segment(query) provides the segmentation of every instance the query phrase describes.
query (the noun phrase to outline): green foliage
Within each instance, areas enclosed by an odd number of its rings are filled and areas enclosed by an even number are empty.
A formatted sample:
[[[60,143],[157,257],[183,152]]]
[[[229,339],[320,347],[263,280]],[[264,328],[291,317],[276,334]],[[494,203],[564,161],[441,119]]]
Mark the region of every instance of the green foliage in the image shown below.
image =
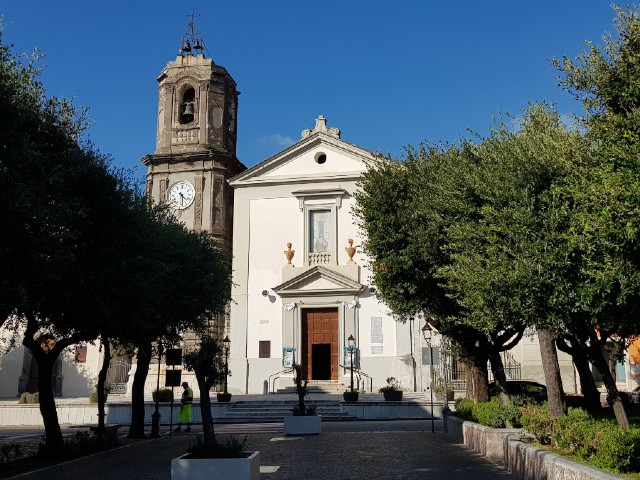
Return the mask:
[[[504,405],[496,397],[488,402],[475,403],[472,407],[472,416],[481,424],[493,428],[505,428],[507,424],[511,424],[514,428],[520,426],[520,419],[521,413],[517,406],[510,404]]]
[[[316,415],[317,405],[305,406],[305,410],[301,411],[299,405],[297,405],[293,407],[291,411],[294,416],[314,416]]]
[[[605,430],[591,463],[601,468],[620,473],[635,472],[640,472],[640,429],[635,428],[628,430],[623,430],[615,426],[611,426]]]
[[[545,403],[541,406],[525,406],[521,408],[521,420],[522,428],[527,432],[533,435],[539,443],[546,445],[550,444],[554,429],[554,421],[549,412],[548,404]]]
[[[529,406],[521,408],[522,412],[521,421],[523,429],[535,436],[537,441],[543,444],[550,444],[554,447],[573,455],[595,466],[619,473],[640,472],[640,428],[634,428],[625,431],[613,423],[610,419],[596,420],[587,412],[579,408],[569,408],[567,415],[559,418],[551,418],[547,404],[539,406]]]
[[[466,420],[475,420],[472,411],[475,404],[473,400],[466,398],[459,398],[455,400],[455,410],[457,416]]]
[[[26,404],[28,403],[35,404],[39,403],[39,394],[38,392],[32,393],[34,394],[27,392],[23,392],[20,396],[18,402],[20,404]]]
[[[97,384],[96,386],[96,390],[95,390],[90,394],[89,401],[92,404],[96,404],[98,403],[98,399]],[[105,386],[104,393],[105,402],[106,402],[109,392],[110,394],[110,390],[109,388]]]
[[[206,391],[210,390],[213,386],[218,384],[224,379],[224,366],[220,355],[221,349],[216,338],[206,334],[200,338],[200,342],[197,348],[186,352],[183,357],[183,363],[187,369],[194,372],[199,383],[202,383],[205,387]]]
[[[21,445],[18,443],[11,443],[9,444],[5,444],[0,447],[0,464],[5,463],[15,458],[22,456]]]
[[[293,381],[296,387],[296,391],[298,398],[298,403],[292,410],[293,416],[310,416],[316,414],[316,406],[306,407],[305,399],[308,394],[308,380],[301,365],[296,363],[292,367],[294,375]]]
[[[394,391],[402,391],[402,389],[400,384],[398,380],[397,381],[395,377],[389,377],[386,379],[387,385],[379,389],[379,393],[382,393]]]
[[[64,455],[73,458],[84,456],[117,447],[119,443],[117,435],[113,432],[109,432],[99,435],[94,435],[88,432],[78,431],[74,437],[65,439],[64,444]]]
[[[188,448],[188,458],[238,458],[247,456],[244,450],[246,442],[246,436],[241,441],[234,437],[229,437],[223,443],[213,442],[205,442],[199,434],[191,442]]]
[[[610,424],[595,421],[586,411],[578,408],[568,409],[567,415],[556,420],[556,425],[552,437],[552,442],[554,446],[570,453],[574,454],[583,459],[588,459],[597,451],[605,426]]]
[[[159,391],[160,395],[159,396],[159,401],[162,402],[171,402],[173,399],[173,392],[171,388],[161,388]],[[152,398],[155,403],[157,396],[158,398],[158,390],[154,390],[152,393]]]

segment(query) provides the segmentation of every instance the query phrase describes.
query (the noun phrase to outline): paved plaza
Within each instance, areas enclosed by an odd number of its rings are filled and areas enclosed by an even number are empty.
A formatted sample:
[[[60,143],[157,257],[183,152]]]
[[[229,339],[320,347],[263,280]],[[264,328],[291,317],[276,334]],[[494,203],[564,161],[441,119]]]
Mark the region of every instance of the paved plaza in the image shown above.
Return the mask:
[[[361,478],[384,479],[426,479],[477,480],[498,478],[513,479],[517,478],[452,439],[441,431],[441,422],[435,422],[436,433],[432,433],[430,420],[371,421],[329,422],[323,424],[323,434],[315,436],[289,437],[282,436],[282,424],[226,425],[217,426],[217,434],[220,440],[231,434],[237,437],[247,437],[247,450],[260,450],[261,464],[261,478],[277,480],[294,479],[344,479]],[[184,453],[193,437],[183,434],[169,437],[164,430],[162,439],[131,441],[123,440],[123,447],[16,477],[22,480],[40,479],[55,480],[104,480],[109,479],[170,480],[170,460]],[[20,431],[0,429],[0,443],[20,435]]]

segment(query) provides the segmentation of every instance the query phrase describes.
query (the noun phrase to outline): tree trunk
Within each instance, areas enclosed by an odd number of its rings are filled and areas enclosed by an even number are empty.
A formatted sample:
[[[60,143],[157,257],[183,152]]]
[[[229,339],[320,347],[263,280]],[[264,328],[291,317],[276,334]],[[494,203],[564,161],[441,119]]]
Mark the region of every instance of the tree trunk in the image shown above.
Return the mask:
[[[213,417],[211,412],[210,391],[212,385],[208,385],[206,382],[197,379],[200,392],[200,406],[203,425],[203,439],[205,443],[215,445],[217,444],[214,428]]]
[[[558,349],[572,356],[573,363],[578,373],[580,383],[580,387],[584,400],[584,407],[589,411],[598,411],[601,407],[600,394],[595,383],[591,369],[591,365],[589,361],[586,353],[576,338],[570,337],[566,337],[556,342]]]
[[[101,369],[98,376],[97,391],[98,419],[98,433],[103,435],[106,431],[105,424],[105,402],[106,404],[105,388],[106,378],[111,358],[110,345],[108,338],[102,336],[101,340],[104,351],[104,355]]]
[[[502,358],[499,351],[495,348],[490,347],[488,352],[489,360],[492,370],[494,380],[499,392],[499,398],[504,405],[508,404],[510,400],[510,396],[508,391],[506,375]],[[506,428],[512,428],[508,424]]]
[[[566,411],[564,400],[564,394],[557,353],[554,340],[551,334],[548,330],[538,330],[538,334],[542,363],[548,395],[549,412],[552,417],[557,418],[564,416]]]
[[[39,406],[45,429],[47,454],[54,457],[62,455],[64,448],[64,443],[57,414],[53,391],[52,379],[53,369],[56,358],[48,358],[53,355],[45,354],[33,355],[37,363],[38,373]]]
[[[473,359],[475,361],[469,361],[465,363],[466,367],[466,397],[478,403],[489,401],[488,386],[488,380],[487,357]]]
[[[131,421],[127,438],[146,438],[145,431],[145,423],[144,388],[150,365],[152,348],[150,342],[142,346],[139,346],[137,353],[137,365],[132,385],[131,416]]]
[[[52,377],[53,373],[53,367],[63,347],[55,348],[55,341],[42,340],[34,338],[38,329],[38,324],[36,320],[27,318],[27,326],[23,340],[23,345],[31,351],[38,370],[39,407],[45,429],[47,454],[53,456],[62,456],[64,449],[64,443],[57,414],[53,391]]]
[[[608,403],[612,406],[618,425],[623,429],[628,430],[630,426],[627,415],[618,390],[615,381],[601,347],[597,339],[592,339],[589,351],[593,363],[595,367],[601,375],[607,392],[607,397]]]

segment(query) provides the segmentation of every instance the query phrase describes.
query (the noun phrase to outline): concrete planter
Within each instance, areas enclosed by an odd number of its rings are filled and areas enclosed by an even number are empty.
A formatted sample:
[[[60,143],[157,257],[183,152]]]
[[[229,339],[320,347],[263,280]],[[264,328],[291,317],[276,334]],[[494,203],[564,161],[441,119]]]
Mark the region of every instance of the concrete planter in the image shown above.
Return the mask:
[[[300,435],[321,434],[321,415],[312,415],[310,416],[284,416],[284,435]]]
[[[345,402],[354,402],[358,401],[359,396],[359,392],[355,391],[345,391],[343,394],[343,398]]]
[[[401,401],[403,397],[403,392],[401,391],[384,391],[383,394],[385,401]]]
[[[259,480],[260,474],[260,459],[259,452],[251,452],[250,457],[242,458],[191,459],[184,458],[187,454],[172,460],[171,465],[171,480],[192,480],[202,478],[219,478],[227,480]]]

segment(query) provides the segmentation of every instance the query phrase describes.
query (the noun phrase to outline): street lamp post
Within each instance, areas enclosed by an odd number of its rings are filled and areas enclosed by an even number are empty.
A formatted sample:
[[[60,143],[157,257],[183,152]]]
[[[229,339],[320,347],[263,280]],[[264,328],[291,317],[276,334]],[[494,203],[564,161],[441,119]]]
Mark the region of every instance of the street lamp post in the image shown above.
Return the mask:
[[[228,335],[224,338],[223,343],[224,347],[225,363],[225,367],[224,374],[225,372],[224,383],[224,394],[228,393],[227,389],[228,385],[228,376],[229,370],[228,365],[228,361],[230,346],[230,340],[228,336]]]
[[[430,397],[431,417],[431,421],[432,433],[435,433],[434,414],[433,391],[434,384],[433,369],[433,359],[432,336],[432,329],[428,323],[426,323],[422,330],[425,340],[429,349],[430,357]]]
[[[352,392],[354,391],[353,376],[353,370],[354,366],[353,361],[353,352],[355,344],[355,339],[352,334],[348,337],[348,342],[350,353],[350,367],[351,372],[350,379],[350,391]]]
[[[160,421],[161,415],[159,412],[160,388],[159,390],[160,380],[161,358],[163,351],[163,347],[161,342],[159,339],[158,344],[158,362],[157,383],[155,405],[155,410],[152,416],[152,431],[150,437],[153,438],[160,438]]]

